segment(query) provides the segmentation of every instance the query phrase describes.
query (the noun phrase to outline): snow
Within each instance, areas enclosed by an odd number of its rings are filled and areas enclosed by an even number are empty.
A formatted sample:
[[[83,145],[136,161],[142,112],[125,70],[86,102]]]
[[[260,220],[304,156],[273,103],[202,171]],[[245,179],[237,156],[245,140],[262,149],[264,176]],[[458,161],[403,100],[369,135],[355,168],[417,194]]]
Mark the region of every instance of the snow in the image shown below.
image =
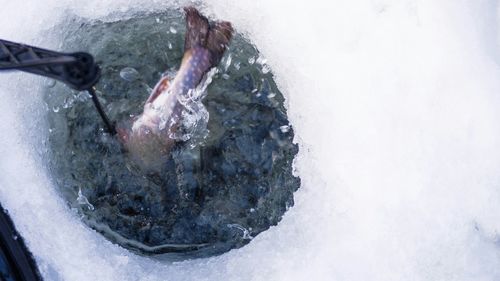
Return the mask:
[[[279,225],[257,236],[249,245],[217,257],[172,263],[160,262],[134,255],[111,243],[81,223],[58,196],[44,167],[44,107],[40,94],[44,79],[14,73],[0,74],[0,160],[0,202],[8,210],[33,253],[46,280],[431,280],[500,280],[498,234],[500,227],[500,121],[500,85],[497,1],[416,0],[300,1],[256,0],[250,1],[208,0],[202,4],[206,13],[232,21],[236,29],[247,34],[264,54],[284,94],[300,148],[296,169],[303,185],[296,195],[296,203]],[[57,49],[59,42],[44,42],[45,32],[68,16],[113,20],[132,15],[134,11],[153,11],[188,2],[112,0],[10,1],[2,0],[0,14],[0,38],[33,44],[44,43],[44,47]]]

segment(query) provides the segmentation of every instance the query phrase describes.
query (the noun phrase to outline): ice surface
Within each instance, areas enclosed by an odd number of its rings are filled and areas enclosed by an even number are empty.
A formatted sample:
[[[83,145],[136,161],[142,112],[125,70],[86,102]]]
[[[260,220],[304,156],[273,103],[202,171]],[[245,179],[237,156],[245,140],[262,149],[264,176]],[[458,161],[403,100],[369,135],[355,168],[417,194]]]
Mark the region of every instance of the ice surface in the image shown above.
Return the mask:
[[[163,264],[128,254],[81,224],[75,214],[68,212],[43,168],[45,124],[42,115],[43,103],[37,94],[44,83],[43,79],[17,74],[1,74],[0,79],[1,110],[0,137],[0,201],[9,211],[40,265],[46,280],[500,280],[498,234],[500,227],[499,177],[500,159],[499,69],[497,1],[414,0],[306,1],[253,0],[249,1],[208,0],[205,11],[231,21],[237,29],[246,32],[264,54],[288,99],[288,111],[302,150],[295,164],[303,185],[296,195],[296,203],[279,225],[258,236],[247,246],[219,257],[171,264]],[[134,11],[161,9],[171,4],[167,1],[34,0],[30,1],[3,1],[0,13],[0,34],[2,38],[56,48],[59,42],[43,42],[44,26],[57,24],[67,14],[111,20],[132,15]]]

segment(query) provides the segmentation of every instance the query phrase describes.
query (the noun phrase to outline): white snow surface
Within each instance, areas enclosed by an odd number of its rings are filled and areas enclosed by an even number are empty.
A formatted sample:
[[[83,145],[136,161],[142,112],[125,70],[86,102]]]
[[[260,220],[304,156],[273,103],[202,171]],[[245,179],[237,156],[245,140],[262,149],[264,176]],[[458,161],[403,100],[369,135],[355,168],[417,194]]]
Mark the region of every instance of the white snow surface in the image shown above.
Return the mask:
[[[208,0],[202,3],[202,10],[213,17],[230,20],[237,30],[248,35],[266,57],[286,98],[289,115],[301,149],[295,165],[303,184],[295,196],[296,202],[279,225],[257,236],[249,245],[217,257],[172,263],[162,263],[135,255],[111,243],[83,224],[58,195],[44,164],[46,125],[44,120],[45,108],[41,95],[44,80],[26,74],[0,73],[0,202],[9,212],[34,255],[46,280],[357,280],[500,280],[500,91],[500,85],[497,1],[477,0],[363,0],[350,1]],[[0,0],[0,38],[58,49],[61,43],[45,40],[48,30],[66,17],[76,16],[91,19],[116,20],[135,11],[152,11],[189,4],[185,1],[103,0],[38,0],[22,1]]]

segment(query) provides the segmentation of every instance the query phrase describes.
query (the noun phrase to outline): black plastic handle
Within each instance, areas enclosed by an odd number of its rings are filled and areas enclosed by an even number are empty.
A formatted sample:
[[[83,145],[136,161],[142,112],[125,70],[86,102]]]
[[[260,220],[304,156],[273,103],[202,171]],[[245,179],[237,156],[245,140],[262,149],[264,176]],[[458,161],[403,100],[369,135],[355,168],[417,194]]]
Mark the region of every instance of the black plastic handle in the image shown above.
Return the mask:
[[[87,90],[96,84],[100,77],[100,69],[90,54],[82,52],[72,53],[62,53],[22,44],[12,42],[0,39],[0,70],[19,70],[51,78],[56,79],[66,84],[76,90]]]
[[[5,70],[18,70],[43,76],[58,80],[64,83],[75,90],[82,91],[86,90],[91,94],[93,102],[109,133],[113,135],[116,134],[114,126],[105,113],[96,95],[94,85],[98,82],[101,73],[99,67],[95,62],[93,56],[85,52],[67,53],[62,53],[0,39],[0,71]]]

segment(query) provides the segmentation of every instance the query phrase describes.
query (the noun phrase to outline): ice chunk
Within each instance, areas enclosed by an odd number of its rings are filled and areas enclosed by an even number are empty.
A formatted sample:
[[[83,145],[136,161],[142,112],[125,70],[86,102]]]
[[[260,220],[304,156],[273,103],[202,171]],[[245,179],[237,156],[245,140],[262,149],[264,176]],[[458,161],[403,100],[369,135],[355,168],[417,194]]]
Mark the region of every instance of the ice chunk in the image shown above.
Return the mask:
[[[140,75],[138,71],[134,68],[130,67],[124,67],[120,72],[120,77],[125,80],[129,82],[132,82],[136,80],[140,79]]]
[[[94,207],[82,193],[81,189],[80,188],[78,192],[77,203],[80,205],[82,205],[86,207],[90,210],[94,210]]]

